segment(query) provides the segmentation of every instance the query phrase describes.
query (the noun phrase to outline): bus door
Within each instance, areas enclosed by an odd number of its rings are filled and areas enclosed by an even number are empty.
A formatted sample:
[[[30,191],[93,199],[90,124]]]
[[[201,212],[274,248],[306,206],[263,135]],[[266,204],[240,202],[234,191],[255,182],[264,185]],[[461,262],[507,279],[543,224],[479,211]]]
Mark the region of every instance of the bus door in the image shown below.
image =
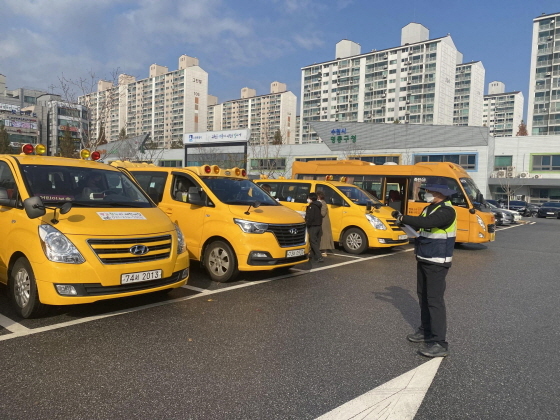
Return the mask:
[[[384,204],[396,210],[400,211],[402,214],[406,214],[407,208],[407,194],[409,186],[409,181],[408,177],[400,176],[401,177],[392,176],[385,178],[384,187],[384,192],[382,200]]]

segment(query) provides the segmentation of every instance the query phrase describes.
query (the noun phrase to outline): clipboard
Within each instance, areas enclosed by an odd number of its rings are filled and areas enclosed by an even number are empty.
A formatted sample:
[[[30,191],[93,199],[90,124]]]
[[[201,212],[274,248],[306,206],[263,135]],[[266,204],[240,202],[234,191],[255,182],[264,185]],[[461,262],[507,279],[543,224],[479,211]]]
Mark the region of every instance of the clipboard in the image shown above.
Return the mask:
[[[407,234],[409,238],[415,238],[419,236],[418,232],[413,228],[410,225],[404,224],[400,226],[403,231]]]

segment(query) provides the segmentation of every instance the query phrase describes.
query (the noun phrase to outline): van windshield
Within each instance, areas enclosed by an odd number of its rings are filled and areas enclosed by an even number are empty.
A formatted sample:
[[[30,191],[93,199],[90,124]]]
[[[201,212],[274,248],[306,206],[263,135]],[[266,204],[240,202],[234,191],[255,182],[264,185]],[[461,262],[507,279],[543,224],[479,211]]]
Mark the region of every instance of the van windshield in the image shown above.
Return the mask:
[[[75,206],[100,207],[153,207],[153,205],[139,188],[129,178],[119,171],[108,170],[99,168],[89,168],[66,166],[42,165],[22,165],[22,171],[31,196],[38,196],[46,204],[62,204],[69,201]]]
[[[353,186],[338,186],[337,189],[341,192],[347,197],[355,204],[365,206],[369,203],[376,204],[380,204],[379,200],[372,195],[365,191]]]
[[[216,196],[219,200],[225,204],[232,205],[250,205],[257,201],[263,206],[273,206],[282,205],[267,194],[258,186],[252,182],[246,179],[242,179],[221,177],[202,177],[204,182]]]

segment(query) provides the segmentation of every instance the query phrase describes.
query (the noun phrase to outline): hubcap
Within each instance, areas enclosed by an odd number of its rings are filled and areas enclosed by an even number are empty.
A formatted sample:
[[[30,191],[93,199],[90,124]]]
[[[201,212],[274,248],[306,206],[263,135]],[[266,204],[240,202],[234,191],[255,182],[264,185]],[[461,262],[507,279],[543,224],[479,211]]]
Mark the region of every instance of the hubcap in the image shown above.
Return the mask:
[[[227,273],[230,266],[231,261],[230,257],[224,248],[221,247],[212,249],[209,256],[209,268],[211,272],[217,276],[222,276]]]
[[[355,233],[351,233],[353,234],[348,235],[346,242],[349,248],[356,250],[360,248],[362,244],[362,239],[360,235]]]
[[[31,289],[29,275],[27,271],[22,267],[16,274],[15,278],[14,293],[15,300],[18,306],[22,308],[26,307],[29,301],[30,297],[30,291]]]

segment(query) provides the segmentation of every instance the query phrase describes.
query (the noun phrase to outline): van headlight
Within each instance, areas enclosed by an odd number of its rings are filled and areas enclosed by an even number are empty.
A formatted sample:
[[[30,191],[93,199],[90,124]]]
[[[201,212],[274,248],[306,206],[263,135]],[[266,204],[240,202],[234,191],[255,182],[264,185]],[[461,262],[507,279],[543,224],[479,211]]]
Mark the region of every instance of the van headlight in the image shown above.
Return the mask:
[[[78,264],[85,262],[84,258],[72,242],[63,234],[57,229],[50,225],[45,224],[39,226],[39,235],[41,242],[41,244],[46,256],[50,261],[63,263]]]
[[[183,233],[182,232],[178,225],[174,224],[177,235],[178,242],[177,253],[177,254],[181,254],[185,252],[186,250],[186,244]]]
[[[478,215],[476,215],[477,221],[480,226],[481,227],[482,227],[485,232],[486,230],[486,226],[484,222],[480,216]],[[501,213],[496,213],[499,214]]]
[[[366,217],[370,223],[375,229],[382,230],[386,230],[387,228],[383,222],[378,218],[377,217],[370,214],[366,214]]]
[[[234,222],[240,227],[243,232],[248,233],[253,233],[260,234],[265,233],[268,229],[268,224],[250,221],[234,218]]]

